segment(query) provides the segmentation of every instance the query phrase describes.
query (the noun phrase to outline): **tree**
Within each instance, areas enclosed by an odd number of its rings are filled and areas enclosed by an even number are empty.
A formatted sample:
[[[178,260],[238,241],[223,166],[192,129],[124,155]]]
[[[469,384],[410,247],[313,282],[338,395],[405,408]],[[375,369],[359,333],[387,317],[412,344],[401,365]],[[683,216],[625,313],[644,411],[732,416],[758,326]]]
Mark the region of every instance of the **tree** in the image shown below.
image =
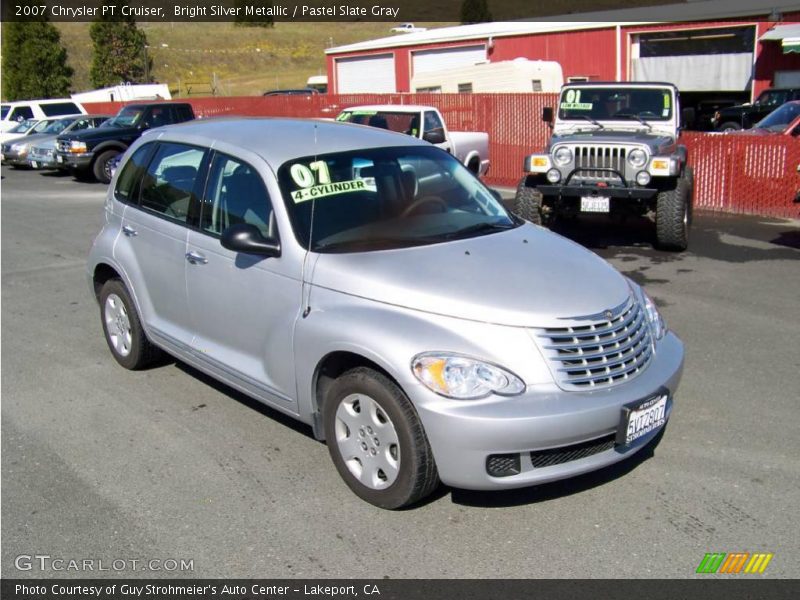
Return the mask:
[[[99,88],[111,86],[126,82],[135,83],[149,83],[153,80],[150,75],[152,62],[147,55],[147,41],[145,33],[137,27],[135,19],[131,16],[120,16],[122,4],[113,3],[118,7],[114,15],[101,16],[90,26],[90,36],[94,45],[92,62],[90,70],[90,79],[93,85]]]
[[[487,4],[487,0],[463,0],[461,8],[461,22],[464,24],[487,22],[492,21],[492,16]]]
[[[57,28],[45,18],[23,22],[7,21],[2,24],[2,95],[5,100],[63,97],[69,95],[73,70],[67,64],[67,51],[61,44],[60,34]]]

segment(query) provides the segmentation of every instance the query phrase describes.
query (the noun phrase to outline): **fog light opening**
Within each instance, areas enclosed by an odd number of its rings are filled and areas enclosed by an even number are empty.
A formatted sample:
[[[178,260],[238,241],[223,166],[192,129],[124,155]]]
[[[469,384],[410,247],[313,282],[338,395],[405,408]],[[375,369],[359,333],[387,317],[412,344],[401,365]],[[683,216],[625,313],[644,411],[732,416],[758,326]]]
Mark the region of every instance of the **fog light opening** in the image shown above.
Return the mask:
[[[651,180],[650,174],[646,171],[640,171],[636,176],[636,180],[637,184],[641,186],[645,186],[649,184]]]
[[[555,184],[559,182],[561,178],[561,174],[558,170],[554,168],[547,171],[546,176],[548,182]]]
[[[506,477],[519,474],[521,470],[520,453],[512,454],[495,454],[487,457],[486,464],[486,469],[488,474],[493,477]]]

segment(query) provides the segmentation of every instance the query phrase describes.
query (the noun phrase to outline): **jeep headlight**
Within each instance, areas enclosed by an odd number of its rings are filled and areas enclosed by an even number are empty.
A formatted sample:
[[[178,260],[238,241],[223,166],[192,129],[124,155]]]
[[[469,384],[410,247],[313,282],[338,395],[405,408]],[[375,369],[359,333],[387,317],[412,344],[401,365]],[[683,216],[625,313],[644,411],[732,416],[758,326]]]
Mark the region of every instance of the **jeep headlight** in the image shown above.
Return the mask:
[[[638,169],[642,167],[646,164],[647,160],[647,154],[643,149],[637,148],[630,151],[627,156],[627,160],[629,164],[633,167]]]
[[[655,340],[659,340],[666,334],[666,327],[665,323],[652,299],[642,290],[642,295],[644,311],[653,336]]]
[[[85,142],[73,140],[70,143],[69,151],[72,153],[87,153],[87,146]]]
[[[520,394],[526,389],[522,380],[509,371],[491,363],[456,354],[431,352],[418,355],[412,360],[411,367],[416,378],[433,392],[449,398],[458,399],[477,399],[485,397],[493,393],[508,396]]]
[[[568,147],[562,146],[555,151],[553,155],[553,160],[556,165],[562,167],[567,165],[571,163],[573,159],[573,153]]]

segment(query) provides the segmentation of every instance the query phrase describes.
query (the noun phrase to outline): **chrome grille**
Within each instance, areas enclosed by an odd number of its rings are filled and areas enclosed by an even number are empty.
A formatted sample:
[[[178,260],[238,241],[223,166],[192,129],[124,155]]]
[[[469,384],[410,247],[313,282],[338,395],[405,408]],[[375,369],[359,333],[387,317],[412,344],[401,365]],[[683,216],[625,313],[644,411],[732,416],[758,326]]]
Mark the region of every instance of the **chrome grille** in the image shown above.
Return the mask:
[[[572,319],[577,322],[589,321],[575,326],[540,329],[536,334],[546,355],[550,360],[557,383],[564,389],[582,390],[608,386],[624,382],[640,373],[648,364],[652,356],[652,339],[644,311],[638,302],[632,297],[623,304],[609,311],[610,316],[601,315]]]
[[[49,148],[37,147],[33,147],[30,152],[30,156],[34,158],[52,158],[54,154],[53,149]]]
[[[618,176],[608,171],[591,170],[592,169],[613,169],[625,176],[625,161],[627,149],[619,146],[587,145],[578,145],[572,147],[574,154],[575,168],[590,170],[576,172],[572,179],[576,182],[591,181],[605,181],[617,183],[621,183]]]

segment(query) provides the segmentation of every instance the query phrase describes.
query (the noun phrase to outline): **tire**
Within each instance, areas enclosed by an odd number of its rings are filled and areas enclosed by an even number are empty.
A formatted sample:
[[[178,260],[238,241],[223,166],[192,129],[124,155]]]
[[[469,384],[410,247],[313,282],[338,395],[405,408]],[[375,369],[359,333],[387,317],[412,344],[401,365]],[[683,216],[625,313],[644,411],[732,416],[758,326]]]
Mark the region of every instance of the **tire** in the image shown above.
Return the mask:
[[[737,131],[742,129],[742,126],[736,122],[730,121],[722,123],[718,128],[718,131],[722,132],[731,131]]]
[[[517,188],[512,208],[512,212],[523,219],[537,225],[542,225],[542,194],[537,190],[527,185],[527,177],[523,177],[520,181]]]
[[[666,250],[683,251],[687,249],[689,232],[692,216],[693,172],[691,168],[687,167],[683,175],[679,177],[673,189],[659,192],[657,197],[656,220],[656,236],[659,247]]]
[[[384,509],[397,509],[414,503],[431,494],[439,485],[438,473],[429,443],[415,409],[401,389],[385,375],[365,367],[358,367],[344,373],[331,384],[323,403],[323,422],[329,453],[340,475],[355,494],[367,502]]]
[[[107,150],[98,155],[92,166],[92,171],[95,178],[100,182],[106,184],[110,183],[111,179],[110,168],[110,161],[121,153],[117,150]]]
[[[104,284],[100,293],[101,320],[105,339],[114,358],[123,367],[130,370],[136,370],[144,368],[155,360],[161,355],[161,351],[150,342],[146,337],[134,304],[126,287],[120,279],[111,279]]]

